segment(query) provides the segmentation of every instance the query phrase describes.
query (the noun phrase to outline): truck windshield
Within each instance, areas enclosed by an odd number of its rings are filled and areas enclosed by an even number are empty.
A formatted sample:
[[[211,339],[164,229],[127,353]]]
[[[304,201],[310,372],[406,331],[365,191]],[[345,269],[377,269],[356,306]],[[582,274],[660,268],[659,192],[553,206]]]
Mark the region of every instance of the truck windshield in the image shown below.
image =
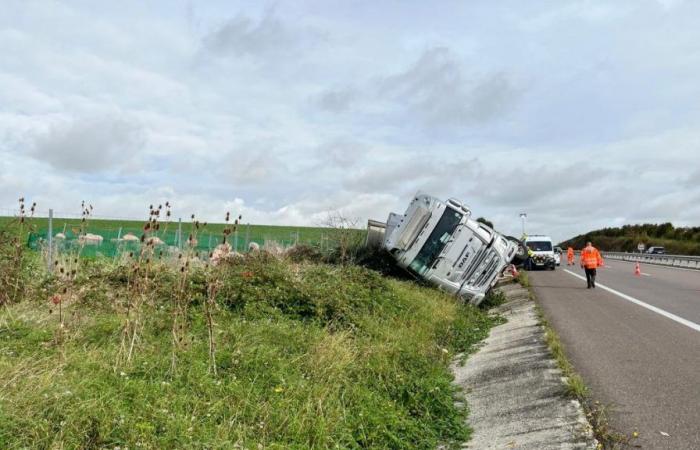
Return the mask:
[[[527,244],[528,248],[533,251],[537,252],[538,251],[552,251],[552,243],[547,241],[528,241]]]
[[[463,216],[464,215],[450,208],[447,208],[431,233],[423,246],[409,267],[414,272],[419,275],[423,275],[431,267],[446,245]]]

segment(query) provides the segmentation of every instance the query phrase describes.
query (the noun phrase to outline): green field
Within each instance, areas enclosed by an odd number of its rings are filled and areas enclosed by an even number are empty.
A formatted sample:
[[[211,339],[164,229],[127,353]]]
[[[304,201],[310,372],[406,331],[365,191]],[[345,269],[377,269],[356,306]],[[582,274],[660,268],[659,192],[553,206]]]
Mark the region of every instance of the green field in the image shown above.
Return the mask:
[[[286,247],[296,244],[310,245],[325,250],[334,246],[337,239],[337,230],[321,227],[308,227],[240,224],[226,241],[238,251],[246,252],[248,243],[255,242],[261,246],[271,242]],[[123,251],[118,240],[129,232],[140,238],[143,233],[144,221],[91,219],[86,222],[85,232],[100,235],[105,239],[99,246],[86,246],[82,256],[89,257],[101,256],[116,257]],[[191,233],[196,233],[197,251],[208,252],[222,242],[224,229],[227,225],[222,223],[202,224],[197,229],[191,221],[181,223],[182,240],[186,242]],[[53,218],[53,234],[62,233],[67,235],[69,241],[76,238],[81,225],[81,219]],[[33,218],[28,220],[35,233],[29,239],[30,246],[38,249],[40,241],[48,237],[48,218]],[[170,246],[178,246],[178,223],[162,221],[158,232],[152,233]],[[9,217],[0,217],[0,228],[8,225],[17,219]],[[361,238],[364,234],[364,230],[357,230],[357,237]]]

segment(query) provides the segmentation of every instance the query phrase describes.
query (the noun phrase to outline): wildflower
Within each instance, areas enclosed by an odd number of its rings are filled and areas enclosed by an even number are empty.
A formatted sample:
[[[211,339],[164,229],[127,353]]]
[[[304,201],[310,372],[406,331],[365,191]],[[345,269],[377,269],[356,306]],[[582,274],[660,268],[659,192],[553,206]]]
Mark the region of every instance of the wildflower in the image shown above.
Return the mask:
[[[448,349],[444,348],[441,349],[442,353],[447,354],[449,353]]]
[[[57,305],[61,302],[61,298],[59,294],[55,294],[50,298],[51,302],[55,305]]]
[[[242,277],[248,279],[252,278],[254,274],[253,273],[252,271],[243,271],[241,275]]]
[[[283,392],[285,388],[278,386],[274,388],[274,392],[279,393]]]

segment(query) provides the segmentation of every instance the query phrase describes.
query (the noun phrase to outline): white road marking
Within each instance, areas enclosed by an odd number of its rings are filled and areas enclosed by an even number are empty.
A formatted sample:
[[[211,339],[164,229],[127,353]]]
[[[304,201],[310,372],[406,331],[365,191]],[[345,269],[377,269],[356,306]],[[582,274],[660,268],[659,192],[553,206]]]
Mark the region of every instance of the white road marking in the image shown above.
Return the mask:
[[[650,277],[651,275],[647,273],[641,272],[641,275]]]
[[[700,324],[691,321],[678,316],[655,306],[646,303],[642,301],[618,291],[596,282],[596,286],[630,302],[638,305],[690,328],[696,331],[700,332]],[[580,279],[586,281],[585,277],[565,269],[564,271]]]

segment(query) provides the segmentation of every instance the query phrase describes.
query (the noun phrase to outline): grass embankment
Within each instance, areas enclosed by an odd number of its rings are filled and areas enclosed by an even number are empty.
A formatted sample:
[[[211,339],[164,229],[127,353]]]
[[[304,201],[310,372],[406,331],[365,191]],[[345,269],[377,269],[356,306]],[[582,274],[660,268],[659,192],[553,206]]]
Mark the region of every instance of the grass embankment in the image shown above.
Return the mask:
[[[27,264],[32,275],[23,279],[23,300],[0,308],[0,448],[235,448],[434,448],[440,443],[456,443],[467,439],[466,411],[455,407],[449,364],[455,353],[467,351],[486,336],[493,321],[483,311],[458,303],[454,298],[410,282],[385,279],[373,271],[357,267],[287,262],[263,256],[239,258],[218,268],[219,283],[214,291],[209,290],[207,268],[190,267],[182,286],[182,272],[164,263],[149,261],[149,289],[135,290],[131,265],[82,260],[76,278],[69,283],[43,275],[39,264]],[[132,358],[125,363],[122,342],[126,328],[135,337]],[[216,374],[212,372],[207,305],[211,307]],[[48,300],[58,291],[63,297],[58,305]],[[174,317],[179,317],[178,327],[173,326]],[[175,299],[183,291],[182,301]]]

